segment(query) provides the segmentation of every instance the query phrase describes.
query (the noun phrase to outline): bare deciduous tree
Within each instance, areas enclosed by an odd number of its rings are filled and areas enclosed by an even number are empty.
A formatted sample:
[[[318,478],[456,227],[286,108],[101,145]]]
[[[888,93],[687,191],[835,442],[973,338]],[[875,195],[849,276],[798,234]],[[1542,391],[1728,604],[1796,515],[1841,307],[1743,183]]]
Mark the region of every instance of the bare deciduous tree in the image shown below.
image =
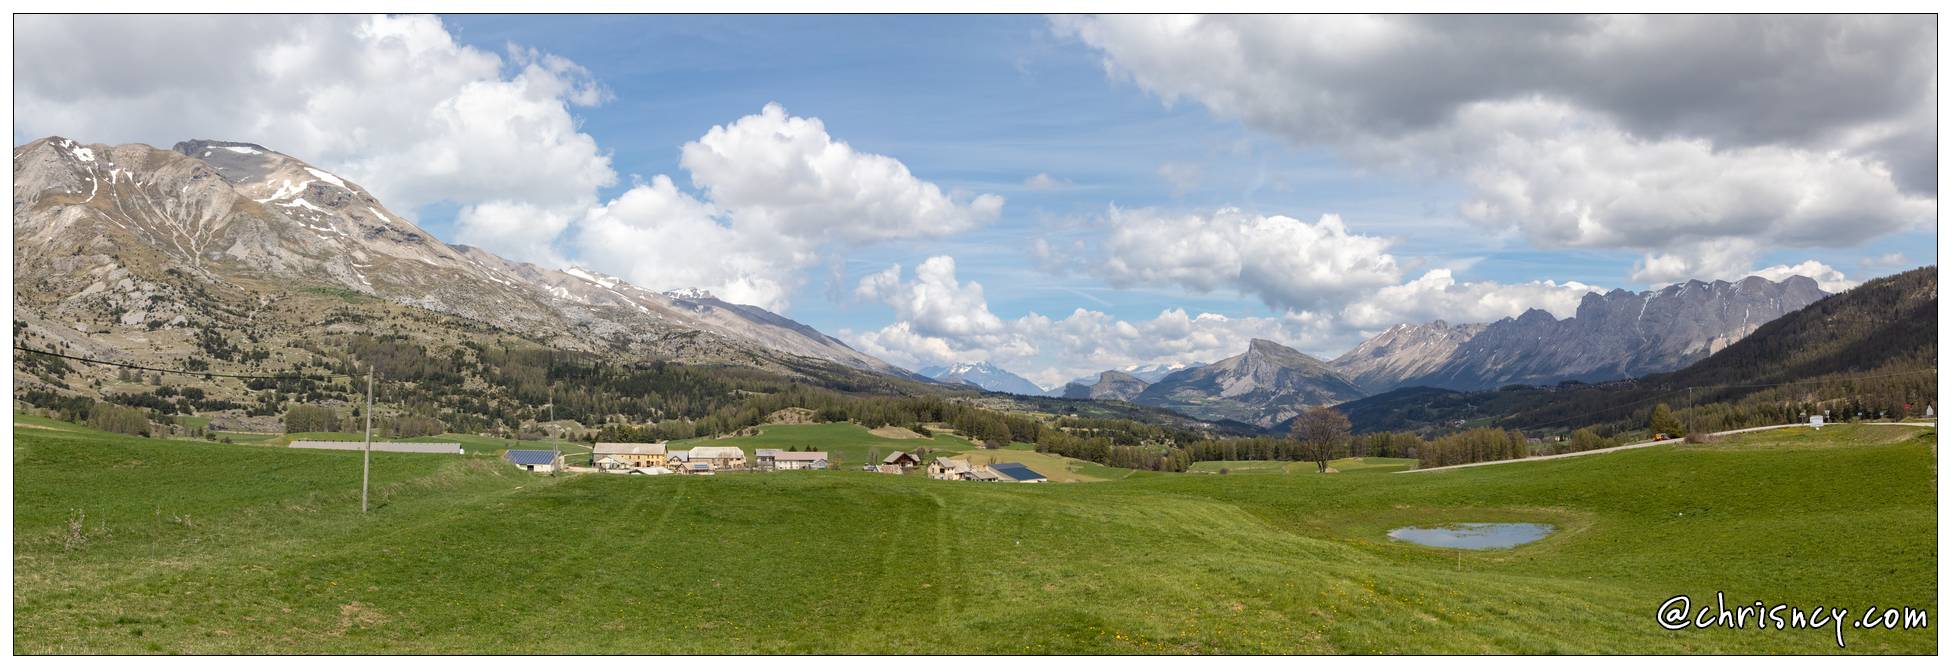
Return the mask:
[[[1341,412],[1329,407],[1315,407],[1304,412],[1294,420],[1290,429],[1290,436],[1299,442],[1301,453],[1316,463],[1319,470],[1324,473],[1328,470],[1328,463],[1350,435],[1350,422]]]

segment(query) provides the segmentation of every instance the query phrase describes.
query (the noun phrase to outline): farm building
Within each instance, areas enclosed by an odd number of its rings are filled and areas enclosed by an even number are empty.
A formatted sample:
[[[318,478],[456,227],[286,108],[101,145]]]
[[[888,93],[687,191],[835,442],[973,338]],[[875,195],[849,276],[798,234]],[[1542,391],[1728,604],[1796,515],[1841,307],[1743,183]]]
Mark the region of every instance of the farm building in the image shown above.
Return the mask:
[[[592,461],[597,467],[605,469],[633,469],[643,467],[661,467],[667,464],[667,449],[666,442],[643,443],[604,443],[600,442],[595,444],[592,453]]]
[[[754,456],[752,465],[754,469],[762,471],[769,471],[774,469],[779,454],[787,452],[782,449],[766,448],[759,448],[754,451]]]
[[[686,462],[693,466],[700,464],[708,465],[712,471],[736,470],[746,468],[746,460],[744,451],[740,447],[722,446],[701,446],[690,449]]]
[[[903,451],[895,451],[887,456],[880,464],[885,465],[892,465],[904,468],[911,468],[920,465],[920,461],[918,457],[911,453]]]
[[[829,464],[828,453],[821,451],[779,451],[772,449],[764,450],[775,450],[770,456],[760,455],[760,468],[771,470],[812,470],[827,469]]]
[[[968,461],[945,458],[936,458],[927,468],[928,477],[939,480],[966,480],[972,476],[974,469]]]
[[[382,452],[455,454],[464,454],[461,445],[457,443],[375,442],[371,443],[371,450]],[[327,441],[297,440],[290,443],[289,448],[333,450],[365,450],[366,444],[362,441]]]
[[[507,450],[503,457],[514,465],[527,471],[548,473],[557,470],[557,458],[554,452],[546,450],[516,450]]]
[[[1048,478],[1019,463],[994,463],[986,468],[991,470],[998,476],[998,480],[1006,482],[1033,483],[1046,482]]]

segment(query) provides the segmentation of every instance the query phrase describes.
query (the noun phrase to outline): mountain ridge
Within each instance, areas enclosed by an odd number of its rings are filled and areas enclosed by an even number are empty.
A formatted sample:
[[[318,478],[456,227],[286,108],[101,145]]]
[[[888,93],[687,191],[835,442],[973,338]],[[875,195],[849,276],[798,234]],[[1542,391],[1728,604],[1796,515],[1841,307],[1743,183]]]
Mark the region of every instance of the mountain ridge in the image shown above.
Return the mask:
[[[1615,379],[1600,383],[1564,382],[1549,386],[1511,386],[1494,390],[1455,390],[1421,386],[1400,388],[1342,405],[1358,431],[1408,430],[1431,431],[1479,420],[1519,429],[1567,429],[1602,423],[1615,430],[1644,427],[1645,414],[1655,401],[1669,403],[1674,407],[1748,405],[1747,411],[1767,411],[1824,397],[1871,398],[1869,409],[1887,411],[1911,401],[1918,409],[1935,398],[1937,286],[1935,267],[1926,267],[1870,280],[1849,290],[1829,296],[1765,324],[1742,339],[1684,368],[1633,379]]]
[[[1753,275],[1736,282],[1692,280],[1641,293],[1622,290],[1585,294],[1575,314],[1563,320],[1535,307],[1517,316],[1483,324],[1450,325],[1443,321],[1392,326],[1329,363],[1373,394],[1412,385],[1467,390],[1514,384],[1546,384],[1569,380],[1598,381],[1666,372],[1691,364],[1733,344],[1766,323],[1828,296],[1810,277],[1791,276],[1777,282]]]
[[[444,243],[392,211],[359,185],[294,157],[248,142],[189,139],[166,150],[143,144],[90,145],[54,135],[15,147],[15,276],[37,278],[48,286],[21,305],[31,312],[77,322],[110,312],[122,327],[157,322],[161,328],[186,327],[211,310],[188,307],[189,297],[221,287],[229,294],[248,276],[322,285],[479,321],[574,348],[627,353],[652,358],[737,362],[784,369],[797,365],[791,359],[809,358],[903,378],[916,377],[798,322],[753,306],[727,303],[705,295],[670,296],[574,267],[557,270],[509,260],[479,248]]]

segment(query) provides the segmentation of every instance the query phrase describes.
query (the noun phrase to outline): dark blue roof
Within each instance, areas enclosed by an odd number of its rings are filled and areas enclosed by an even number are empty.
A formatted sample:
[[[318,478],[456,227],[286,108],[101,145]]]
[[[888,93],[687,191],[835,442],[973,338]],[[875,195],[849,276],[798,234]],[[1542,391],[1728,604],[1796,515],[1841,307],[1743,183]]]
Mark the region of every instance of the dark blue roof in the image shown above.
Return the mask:
[[[992,469],[1005,476],[1020,481],[1047,478],[1040,474],[1019,463],[996,463],[991,465]]]
[[[553,461],[553,452],[545,450],[508,450],[506,456],[508,460],[517,465],[550,465]]]

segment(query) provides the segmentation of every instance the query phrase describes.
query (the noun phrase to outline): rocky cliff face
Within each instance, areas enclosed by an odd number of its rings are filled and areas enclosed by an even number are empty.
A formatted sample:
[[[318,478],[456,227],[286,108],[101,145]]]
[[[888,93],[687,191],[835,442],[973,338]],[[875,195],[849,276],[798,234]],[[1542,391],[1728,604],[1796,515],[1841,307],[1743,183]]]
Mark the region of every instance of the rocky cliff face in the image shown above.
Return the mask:
[[[1361,397],[1364,393],[1347,379],[1316,358],[1268,340],[1253,339],[1246,352],[1208,365],[1176,372],[1147,387],[1133,402],[1170,409],[1196,417],[1212,420],[1234,420],[1266,428],[1290,418],[1308,407],[1335,403]]]
[[[14,228],[17,319],[42,325],[51,338],[89,347],[86,334],[103,327],[142,327],[147,333],[180,328],[246,328],[253,307],[292,291],[338,291],[459,316],[572,349],[628,353],[646,357],[758,364],[804,358],[907,377],[906,373],[800,324],[761,309],[698,296],[670,296],[579,269],[555,270],[509,261],[479,249],[445,244],[393,212],[357,184],[256,144],[192,139],[165,150],[143,145],[88,145],[52,136],[15,148]]]
[[[1131,401],[1144,391],[1150,384],[1136,376],[1118,371],[1113,370],[1100,373],[1095,382],[1087,385],[1075,382],[1067,384],[1063,391],[1062,396],[1067,399],[1081,399]]]
[[[1425,325],[1397,324],[1330,362],[1329,366],[1342,374],[1367,393],[1376,393],[1388,390],[1404,379],[1420,377],[1434,372],[1452,357],[1457,349],[1487,328],[1482,324],[1461,324],[1453,326],[1444,321],[1438,320]]]
[[[1539,309],[1485,325],[1444,326],[1439,322],[1423,326],[1396,326],[1333,361],[1333,367],[1359,381],[1370,393],[1418,385],[1457,389],[1493,388],[1508,384],[1548,384],[1566,380],[1592,381],[1632,377],[1678,369],[1727,347],[1766,323],[1827,296],[1812,279],[1797,276],[1778,282],[1752,276],[1737,282],[1688,282],[1638,293],[1621,290],[1586,295],[1574,317],[1560,320]]]

